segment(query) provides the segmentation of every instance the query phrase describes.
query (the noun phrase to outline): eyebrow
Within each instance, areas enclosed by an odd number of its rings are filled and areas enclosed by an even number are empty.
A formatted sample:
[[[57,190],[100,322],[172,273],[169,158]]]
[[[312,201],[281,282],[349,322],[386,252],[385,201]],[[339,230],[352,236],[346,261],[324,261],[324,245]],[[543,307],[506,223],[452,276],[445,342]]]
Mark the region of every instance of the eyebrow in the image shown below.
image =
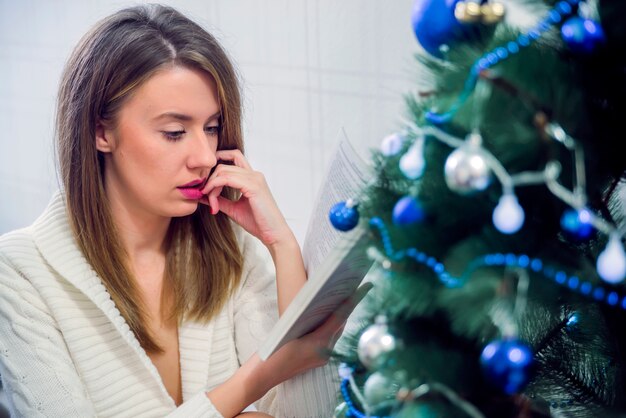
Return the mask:
[[[154,120],[169,119],[167,118],[183,121],[189,121],[194,120],[192,116],[175,112],[166,112],[159,115],[154,118]],[[206,122],[208,122],[221,117],[221,111],[218,111],[209,117]]]

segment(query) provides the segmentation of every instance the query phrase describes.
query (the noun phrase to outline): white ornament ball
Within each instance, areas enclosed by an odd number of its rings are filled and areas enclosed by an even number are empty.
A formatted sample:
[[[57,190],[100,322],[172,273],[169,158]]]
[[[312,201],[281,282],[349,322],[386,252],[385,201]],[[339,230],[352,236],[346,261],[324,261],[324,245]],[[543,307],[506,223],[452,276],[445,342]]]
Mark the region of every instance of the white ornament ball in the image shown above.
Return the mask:
[[[425,167],[425,162],[423,153],[425,138],[423,137],[418,137],[409,149],[401,158],[399,162],[399,167],[401,171],[408,179],[415,180],[423,175]]]
[[[605,281],[612,284],[617,284],[624,280],[626,273],[626,255],[623,248],[619,234],[612,234],[606,247],[603,252],[599,255],[597,262],[597,271],[601,278]]]
[[[488,165],[478,147],[465,145],[458,148],[451,153],[446,160],[444,170],[446,183],[450,189],[458,193],[466,195],[486,189],[491,182],[491,171]]]
[[[383,155],[388,157],[393,156],[399,153],[403,146],[404,139],[401,135],[397,133],[393,133],[385,137],[382,141],[380,146],[380,150]]]
[[[348,379],[352,376],[352,372],[353,372],[352,368],[345,363],[341,363],[338,368],[338,372],[339,376],[342,380],[344,379]]]
[[[345,401],[343,402],[337,406],[334,412],[333,418],[345,418],[349,410],[349,408]]]
[[[494,226],[501,232],[507,234],[512,234],[518,231],[524,223],[525,215],[523,210],[514,194],[510,193],[506,193],[501,196],[498,204],[494,210],[492,218]]]
[[[393,335],[389,333],[386,321],[383,317],[378,317],[375,324],[368,327],[362,334],[359,340],[357,348],[357,353],[361,363],[371,370],[381,367],[387,360],[387,355],[396,349],[397,345],[396,339]]]

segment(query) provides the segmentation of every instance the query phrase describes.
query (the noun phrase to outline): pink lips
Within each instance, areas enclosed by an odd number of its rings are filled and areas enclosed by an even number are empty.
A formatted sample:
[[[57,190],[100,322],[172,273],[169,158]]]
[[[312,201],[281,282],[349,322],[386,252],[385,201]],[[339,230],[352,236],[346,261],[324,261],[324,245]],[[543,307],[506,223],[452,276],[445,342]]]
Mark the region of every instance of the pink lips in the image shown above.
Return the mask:
[[[199,200],[204,196],[200,189],[203,185],[206,179],[198,179],[183,185],[177,187],[184,197],[188,199]]]

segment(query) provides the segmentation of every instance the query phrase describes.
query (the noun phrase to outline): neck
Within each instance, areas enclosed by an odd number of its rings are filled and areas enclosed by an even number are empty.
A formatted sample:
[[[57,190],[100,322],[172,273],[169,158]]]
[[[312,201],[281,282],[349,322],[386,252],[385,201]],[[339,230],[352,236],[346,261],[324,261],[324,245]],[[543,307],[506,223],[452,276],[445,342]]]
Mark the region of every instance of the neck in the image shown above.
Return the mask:
[[[123,244],[131,261],[135,263],[139,260],[151,255],[165,255],[166,248],[165,245],[165,238],[168,230],[169,222],[165,223],[152,223],[141,220],[127,219],[114,220]]]
[[[147,316],[152,327],[160,327],[163,323],[168,321],[171,303],[171,298],[163,299],[166,284],[164,280],[166,257],[166,249],[165,240],[171,218],[159,217],[143,213],[136,213],[132,205],[117,203],[126,201],[111,199],[111,211],[118,233],[128,257],[128,262],[141,296],[144,302]]]
[[[154,215],[135,210],[132,204],[128,204],[129,201],[120,196],[111,196],[109,193],[109,201],[111,209],[111,213],[120,238],[125,249],[132,262],[143,258],[147,255],[153,255],[157,254],[164,255],[165,251],[165,240],[171,220],[171,218]]]

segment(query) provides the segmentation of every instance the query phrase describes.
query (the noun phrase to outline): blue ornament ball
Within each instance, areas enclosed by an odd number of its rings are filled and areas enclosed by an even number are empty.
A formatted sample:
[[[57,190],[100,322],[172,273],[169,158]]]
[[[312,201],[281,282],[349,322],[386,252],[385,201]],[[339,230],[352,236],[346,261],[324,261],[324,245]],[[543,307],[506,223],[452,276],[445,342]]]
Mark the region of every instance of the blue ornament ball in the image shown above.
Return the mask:
[[[332,225],[339,231],[348,231],[353,229],[358,224],[359,218],[359,214],[357,209],[357,205],[353,204],[350,200],[339,202],[332,206],[329,212],[329,218]]]
[[[591,222],[591,213],[586,209],[574,210],[576,209],[568,209],[563,214],[560,221],[561,227],[567,237],[575,241],[584,241],[590,239],[594,232],[594,228]]]
[[[411,196],[404,196],[397,201],[393,209],[392,218],[394,224],[399,225],[404,225],[419,222],[425,219],[425,212],[421,204],[416,199]]]
[[[416,38],[424,49],[430,54],[442,59],[441,46],[448,45],[463,37],[464,31],[463,25],[457,20],[454,14],[456,3],[460,0],[415,0],[412,15],[412,25]]]
[[[490,342],[483,350],[481,354],[480,361],[483,373],[487,381],[507,394],[519,393],[528,383],[532,375],[534,365],[533,354],[530,348],[518,339],[504,339]]]
[[[574,52],[587,54],[593,52],[597,47],[605,41],[605,35],[603,30],[599,23],[591,19],[585,19],[578,16],[574,16],[567,20],[561,27],[561,34],[563,39],[569,48]]]

